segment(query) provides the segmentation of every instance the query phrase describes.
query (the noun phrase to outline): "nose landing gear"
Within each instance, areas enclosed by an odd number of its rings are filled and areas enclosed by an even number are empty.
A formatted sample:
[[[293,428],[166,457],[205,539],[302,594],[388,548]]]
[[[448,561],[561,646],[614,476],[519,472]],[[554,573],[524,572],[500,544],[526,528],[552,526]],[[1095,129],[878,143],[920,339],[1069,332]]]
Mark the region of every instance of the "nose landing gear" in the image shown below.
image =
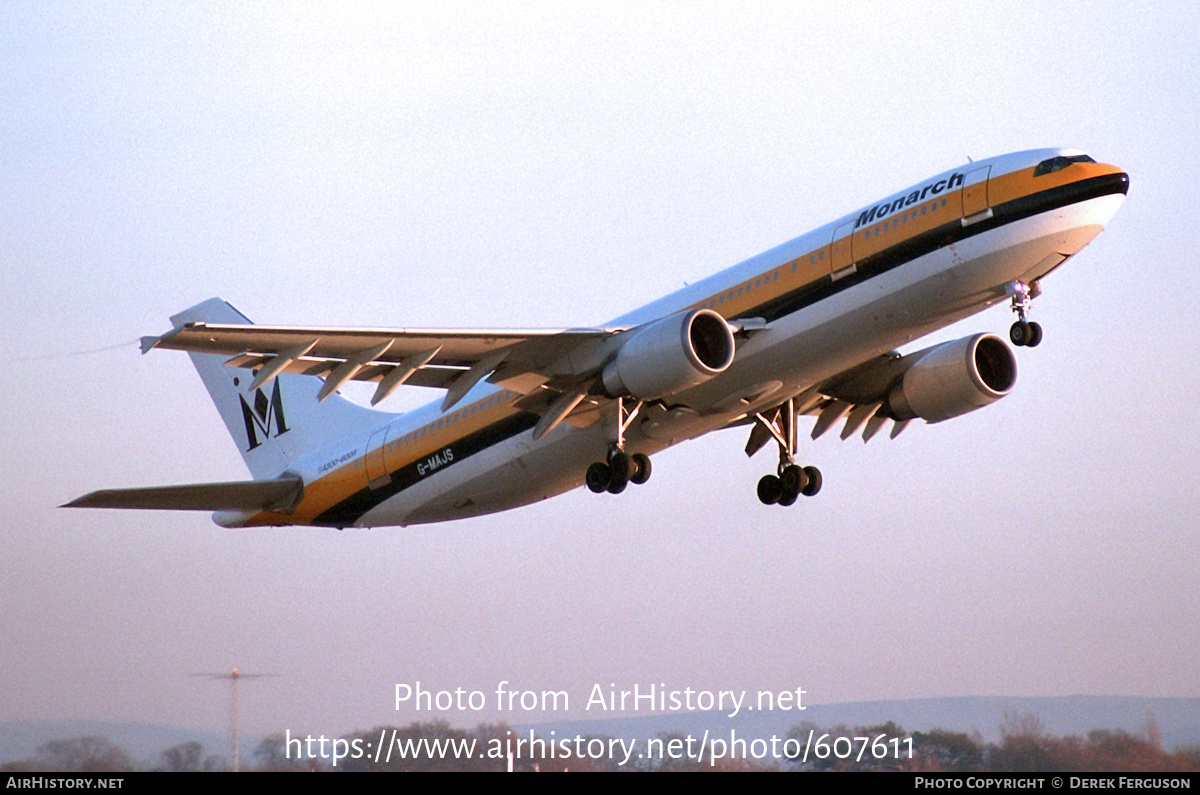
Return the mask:
[[[1042,327],[1038,323],[1027,321],[1026,316],[1032,307],[1032,299],[1037,297],[1041,292],[1040,284],[1036,281],[1029,285],[1019,281],[1015,281],[1006,285],[1006,290],[1011,297],[1011,307],[1018,315],[1018,321],[1014,323],[1010,329],[1010,339],[1015,346],[1035,347],[1042,341],[1043,335]]]

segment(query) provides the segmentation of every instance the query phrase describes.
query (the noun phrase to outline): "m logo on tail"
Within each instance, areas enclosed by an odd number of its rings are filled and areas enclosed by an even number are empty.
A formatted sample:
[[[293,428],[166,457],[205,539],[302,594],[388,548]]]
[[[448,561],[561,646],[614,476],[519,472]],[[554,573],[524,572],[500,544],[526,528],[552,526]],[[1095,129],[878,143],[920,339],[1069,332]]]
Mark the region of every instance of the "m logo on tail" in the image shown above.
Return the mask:
[[[273,390],[269,400],[261,388],[255,390],[254,405],[252,409],[243,396],[239,394],[249,446],[247,452],[251,451],[262,444],[259,438],[258,431],[262,432],[264,440],[271,437],[270,429],[273,422],[276,429],[275,436],[288,432],[281,398],[279,379],[274,379]]]

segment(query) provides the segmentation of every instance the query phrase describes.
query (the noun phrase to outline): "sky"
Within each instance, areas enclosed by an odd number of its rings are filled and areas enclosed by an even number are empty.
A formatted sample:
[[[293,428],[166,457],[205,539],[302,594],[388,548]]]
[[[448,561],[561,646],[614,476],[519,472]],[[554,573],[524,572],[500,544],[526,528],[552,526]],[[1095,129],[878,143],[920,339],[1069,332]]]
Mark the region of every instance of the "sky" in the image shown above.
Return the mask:
[[[222,729],[228,701],[223,685],[187,675],[233,669],[280,676],[246,683],[241,710],[245,730],[342,733],[386,723],[605,717],[582,709],[592,686],[804,690],[810,703],[971,695],[1126,695],[1200,697],[1197,553],[1200,326],[1194,229],[1200,9],[1195,3],[746,3],[266,4],[8,2],[0,8],[0,327],[5,512],[0,550],[0,721],[80,718]],[[58,505],[97,488],[245,479],[248,474],[185,355],[137,352],[136,338],[169,330],[168,315],[218,295],[258,322],[296,325],[528,327],[596,325],[971,158],[1051,146],[1077,147],[1130,173],[1129,197],[1106,231],[1047,282],[1033,312],[1047,335],[1038,349],[1017,349],[1021,377],[1012,395],[985,409],[934,427],[916,423],[899,439],[805,441],[800,457],[825,473],[822,494],[786,510],[757,503],[755,482],[774,465],[769,451],[747,460],[744,429],[725,430],[656,455],[652,481],[617,498],[579,491],[498,516],[400,530],[218,529],[204,513],[59,510]],[[490,694],[483,710],[395,708],[397,683]],[[517,691],[567,690],[571,715],[497,710],[492,695],[500,682]],[[939,332],[921,344],[1009,328],[1012,314],[1002,305]],[[382,407],[400,411],[437,397],[415,387]]]

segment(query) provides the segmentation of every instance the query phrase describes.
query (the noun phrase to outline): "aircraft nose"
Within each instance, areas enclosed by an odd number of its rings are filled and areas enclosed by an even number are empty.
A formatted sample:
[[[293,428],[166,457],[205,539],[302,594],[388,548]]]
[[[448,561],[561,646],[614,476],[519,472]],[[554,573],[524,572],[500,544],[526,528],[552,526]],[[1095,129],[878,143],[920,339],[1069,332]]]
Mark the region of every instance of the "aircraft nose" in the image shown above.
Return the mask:
[[[1127,173],[1122,171],[1115,175],[1117,184],[1118,184],[1120,193],[1127,195],[1129,183],[1129,177]]]

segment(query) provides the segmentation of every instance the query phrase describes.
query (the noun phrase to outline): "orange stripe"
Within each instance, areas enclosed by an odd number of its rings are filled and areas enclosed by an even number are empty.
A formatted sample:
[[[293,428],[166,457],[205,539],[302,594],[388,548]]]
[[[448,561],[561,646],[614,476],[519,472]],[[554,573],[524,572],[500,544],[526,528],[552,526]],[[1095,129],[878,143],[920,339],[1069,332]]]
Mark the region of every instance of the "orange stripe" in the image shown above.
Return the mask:
[[[451,445],[454,441],[517,413],[514,403],[522,395],[508,390],[501,390],[493,395],[457,409],[407,433],[398,439],[387,439],[384,444],[305,485],[301,503],[291,513],[261,512],[247,519],[245,526],[274,526],[306,523],[363,489],[367,484],[364,458],[382,454],[389,473],[427,457]]]

